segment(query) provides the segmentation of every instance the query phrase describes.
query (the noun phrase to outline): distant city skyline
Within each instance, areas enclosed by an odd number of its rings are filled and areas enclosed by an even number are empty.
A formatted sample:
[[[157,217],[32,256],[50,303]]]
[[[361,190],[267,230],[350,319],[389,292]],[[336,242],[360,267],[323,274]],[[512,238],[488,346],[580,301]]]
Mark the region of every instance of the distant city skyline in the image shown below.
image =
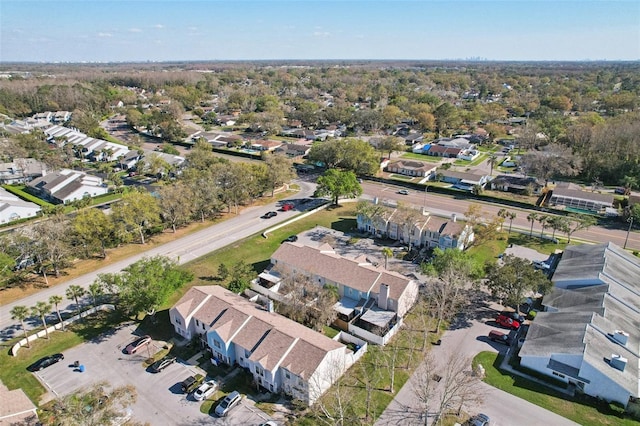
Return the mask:
[[[140,62],[254,60],[449,60],[482,59],[494,61],[581,61],[585,60],[640,61],[640,0],[539,1],[517,0],[438,1],[434,0],[411,1],[393,0],[380,1],[272,0],[253,1],[241,0],[110,0],[1,0],[0,5],[0,62]]]

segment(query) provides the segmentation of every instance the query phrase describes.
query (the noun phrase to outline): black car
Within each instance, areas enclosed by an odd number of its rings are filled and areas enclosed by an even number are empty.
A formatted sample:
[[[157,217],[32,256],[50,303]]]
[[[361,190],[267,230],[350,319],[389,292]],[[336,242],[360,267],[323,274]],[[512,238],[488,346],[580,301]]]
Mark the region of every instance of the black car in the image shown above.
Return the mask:
[[[292,235],[283,240],[283,242],[296,242],[298,240],[298,236],[296,235]]]
[[[150,367],[150,371],[154,373],[156,373],[160,372],[171,364],[177,361],[176,357],[171,356],[167,356],[153,363]]]
[[[44,357],[27,367],[27,370],[33,372],[40,371],[64,359],[64,355],[60,353]]]
[[[272,211],[268,212],[262,216],[260,218],[267,219],[277,216],[277,213],[275,211]]]

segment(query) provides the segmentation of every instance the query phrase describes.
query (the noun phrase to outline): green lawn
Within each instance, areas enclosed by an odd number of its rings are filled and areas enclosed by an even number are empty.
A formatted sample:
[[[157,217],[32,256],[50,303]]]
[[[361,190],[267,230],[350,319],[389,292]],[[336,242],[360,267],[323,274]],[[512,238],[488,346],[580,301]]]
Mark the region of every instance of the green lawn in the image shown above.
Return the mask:
[[[464,160],[460,159],[455,160],[453,164],[456,166],[468,167],[475,166],[480,164],[485,160],[487,156],[485,153],[481,153],[475,160],[471,161]]]
[[[609,404],[586,397],[569,398],[546,387],[523,378],[504,373],[497,368],[501,360],[495,352],[481,352],[474,358],[473,363],[474,369],[477,364],[482,364],[485,370],[485,382],[497,388],[514,395],[585,426],[600,426],[604,425],[629,426],[639,426],[640,422],[624,417],[620,409]]]
[[[20,337],[6,344],[0,356],[0,380],[10,389],[22,388],[28,397],[36,404],[46,391],[34,375],[26,370],[27,366],[44,356],[59,353],[93,338],[113,328],[124,320],[118,312],[103,312],[67,327],[67,331],[50,333],[50,339],[38,339],[31,343],[31,348],[22,347],[14,358],[9,353],[9,349]]]
[[[37,197],[25,191],[26,185],[3,185],[3,187],[9,192],[17,196],[22,199],[27,201],[32,202],[42,207],[47,206],[51,206],[54,205]]]
[[[436,157],[422,154],[418,154],[411,152],[407,152],[401,155],[402,158],[407,158],[426,162],[435,163],[439,163],[443,162],[441,157]]]
[[[555,253],[556,250],[564,250],[567,244],[565,239],[560,239],[556,234],[556,238],[560,242],[557,244],[545,239],[540,239],[535,232],[532,238],[528,234],[512,233],[508,240],[508,243],[524,246],[545,254],[550,254]]]
[[[391,174],[390,177],[392,179],[404,181],[413,181],[416,177],[407,176],[399,174]]]

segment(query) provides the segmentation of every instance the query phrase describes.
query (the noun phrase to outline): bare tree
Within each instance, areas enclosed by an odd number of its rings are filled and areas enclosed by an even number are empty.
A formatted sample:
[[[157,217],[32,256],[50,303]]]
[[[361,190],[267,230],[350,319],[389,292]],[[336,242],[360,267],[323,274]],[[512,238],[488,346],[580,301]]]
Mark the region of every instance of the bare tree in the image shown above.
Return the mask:
[[[577,155],[572,152],[571,148],[557,144],[549,144],[543,149],[530,151],[522,156],[521,163],[522,168],[529,174],[544,180],[546,185],[551,178],[562,176],[574,176],[582,170],[582,159]]]
[[[397,213],[394,217],[394,221],[400,226],[402,232],[403,240],[407,243],[409,252],[412,250],[412,236],[414,232],[416,224],[422,220],[424,220],[422,213],[410,206],[405,205],[398,202]]]

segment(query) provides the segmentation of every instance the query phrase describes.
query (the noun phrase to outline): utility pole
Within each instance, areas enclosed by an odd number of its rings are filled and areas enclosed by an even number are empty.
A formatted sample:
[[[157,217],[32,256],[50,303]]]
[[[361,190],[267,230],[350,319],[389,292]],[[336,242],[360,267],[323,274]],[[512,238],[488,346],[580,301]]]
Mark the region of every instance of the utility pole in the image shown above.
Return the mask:
[[[627,220],[629,223],[629,225],[625,240],[624,244],[623,249],[626,249],[627,244],[630,232],[632,228],[634,216],[630,216]]]

